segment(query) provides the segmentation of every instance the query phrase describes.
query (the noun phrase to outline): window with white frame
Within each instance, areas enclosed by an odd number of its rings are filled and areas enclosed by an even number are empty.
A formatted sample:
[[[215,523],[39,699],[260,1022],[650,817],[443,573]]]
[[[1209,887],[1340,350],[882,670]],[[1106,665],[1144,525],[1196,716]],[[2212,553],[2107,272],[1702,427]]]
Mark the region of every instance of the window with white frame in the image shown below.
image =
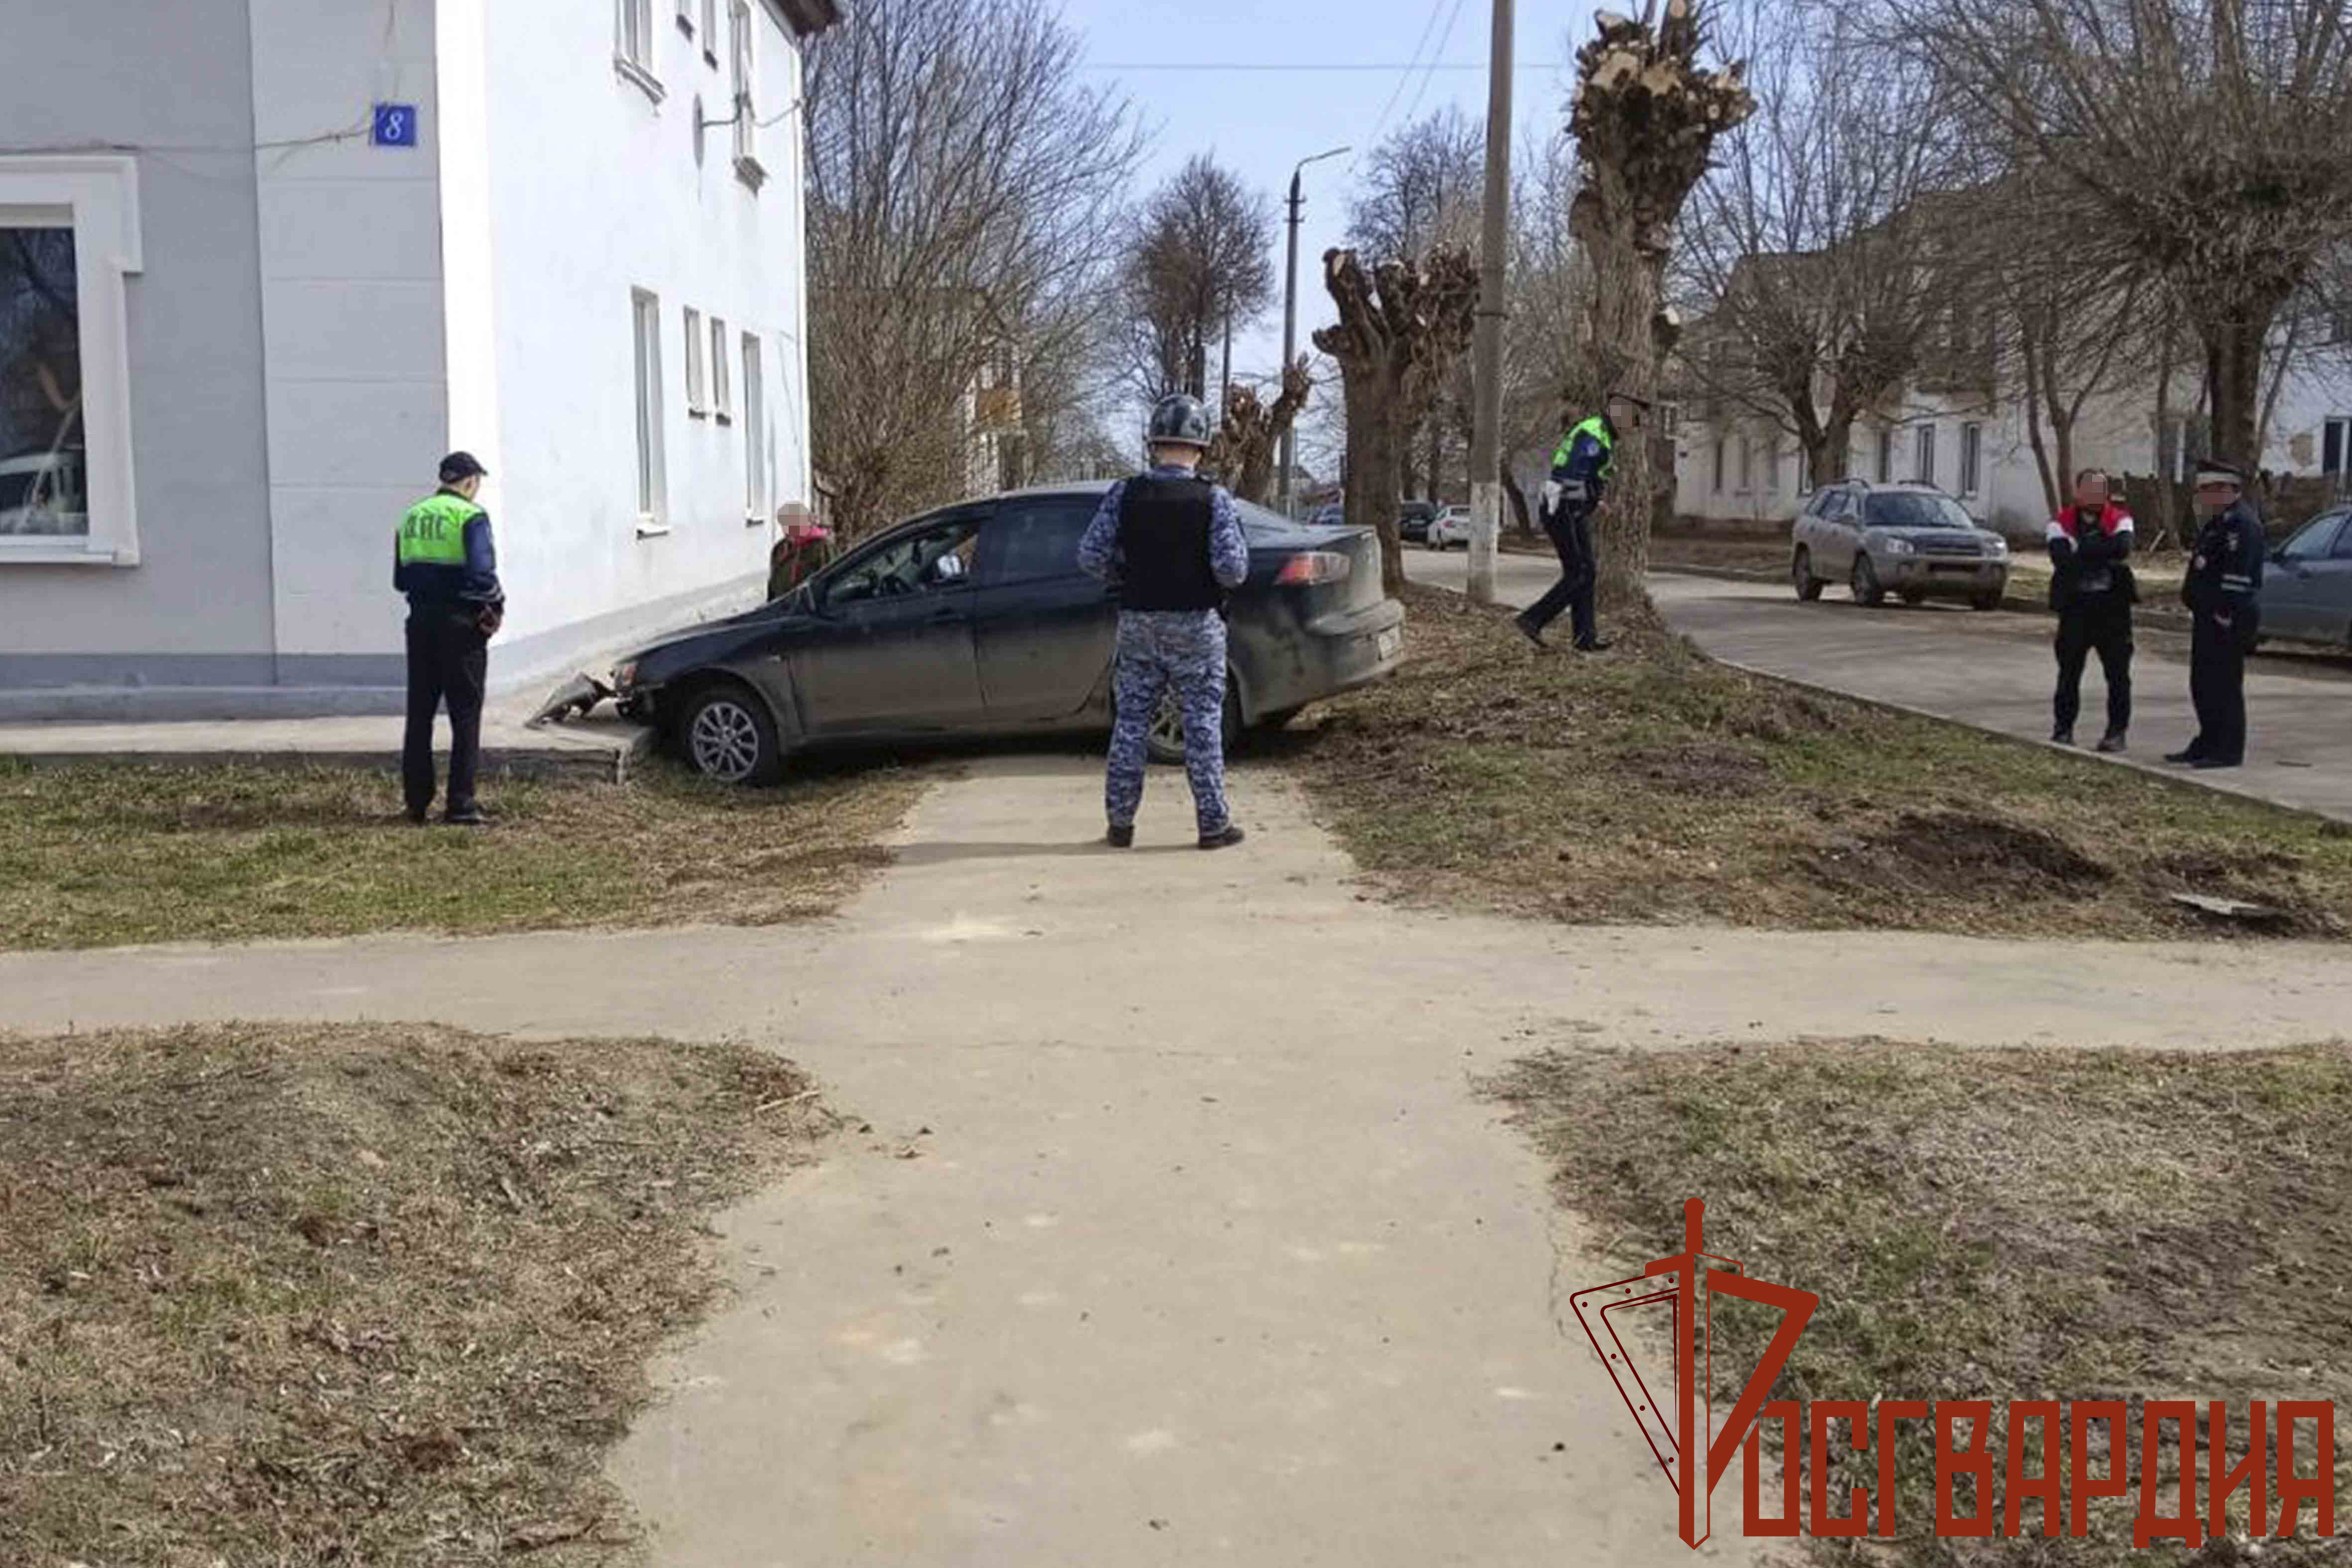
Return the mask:
[[[1744,434],[1739,437],[1738,449],[1738,491],[1744,494],[1751,491],[1753,476],[1753,441],[1749,436]]]
[[[1937,430],[1933,423],[1917,426],[1915,440],[1915,482],[1923,485],[1933,485],[1936,481],[1935,466],[1936,463]]]
[[[666,514],[661,395],[660,308],[657,296],[641,289],[632,290],[634,315],[636,468],[636,509],[640,529],[659,528]]]
[[[717,0],[700,0],[700,9],[703,55],[707,62],[714,68],[719,62],[719,36],[717,23]]]
[[[730,0],[731,63],[734,106],[734,153],[739,175],[756,190],[764,177],[756,155],[756,120],[752,16],[750,0]]]
[[[721,423],[731,423],[733,414],[730,371],[730,347],[725,321],[713,317],[710,320],[710,370],[713,415]]]
[[[694,30],[696,0],[677,0],[677,20],[680,29],[690,36]]]
[[[1892,481],[1894,434],[1891,428],[1881,428],[1877,434],[1877,444],[1875,467],[1875,478],[1878,483],[1888,483]]]
[[[763,446],[765,427],[761,346],[760,339],[746,332],[741,339],[743,411],[742,422],[746,456],[746,517],[752,522],[763,521],[767,515],[768,480]]]
[[[35,561],[129,566],[139,559],[131,463],[124,275],[141,269],[136,167],[130,157],[0,157],[0,563]]]
[[[687,307],[683,311],[687,409],[690,416],[700,417],[707,414],[701,313],[694,308]]]
[[[2352,465],[2352,419],[2339,416],[2326,419],[2323,425],[2322,472],[2324,476],[2343,476]]]
[[[1712,485],[1713,490],[1719,494],[1724,490],[1726,480],[1726,441],[1719,435],[1713,444]]]
[[[664,93],[655,71],[654,0],[615,0],[615,67],[624,77],[635,82],[658,101]]]
[[[1659,403],[1659,429],[1662,435],[1671,441],[1678,434],[1680,414],[1678,403],[1670,401]]]
[[[1981,483],[1981,442],[1982,427],[1980,423],[1970,422],[1962,423],[1960,434],[1960,460],[1959,494],[1969,498],[1978,496]]]

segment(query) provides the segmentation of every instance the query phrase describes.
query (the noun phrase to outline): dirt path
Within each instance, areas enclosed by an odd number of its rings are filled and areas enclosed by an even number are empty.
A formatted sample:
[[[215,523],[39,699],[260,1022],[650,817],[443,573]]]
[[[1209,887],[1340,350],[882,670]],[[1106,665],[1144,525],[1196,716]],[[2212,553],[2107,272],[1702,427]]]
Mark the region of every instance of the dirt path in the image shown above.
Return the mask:
[[[1248,1564],[1685,1563],[1667,1489],[1565,1311],[1565,1292],[1612,1278],[1552,1207],[1541,1166],[1468,1082],[1535,1045],[1580,1038],[1665,1049],[1696,1040],[1874,1034],[1960,1041],[2245,1046],[2334,1036],[2352,1014],[2352,967],[2332,948],[2071,946],[2063,974],[2035,946],[1938,937],[1582,930],[1402,913],[1359,898],[1348,868],[1276,774],[1244,769],[1234,797],[1255,837],[1241,852],[1202,856],[1186,844],[1179,778],[1156,776],[1138,852],[1097,852],[1097,779],[1082,759],[1015,756],[983,763],[917,810],[898,867],[828,927],[0,956],[0,1026],[37,1029],[240,1016],[443,1019],[488,1030],[747,1038],[791,1053],[872,1130],[727,1219],[741,1297],[661,1370],[671,1395],[619,1451],[614,1473],[658,1530],[659,1562],[673,1565],[1223,1562]],[[1723,1540],[1717,1560],[1748,1562],[1745,1542]]]

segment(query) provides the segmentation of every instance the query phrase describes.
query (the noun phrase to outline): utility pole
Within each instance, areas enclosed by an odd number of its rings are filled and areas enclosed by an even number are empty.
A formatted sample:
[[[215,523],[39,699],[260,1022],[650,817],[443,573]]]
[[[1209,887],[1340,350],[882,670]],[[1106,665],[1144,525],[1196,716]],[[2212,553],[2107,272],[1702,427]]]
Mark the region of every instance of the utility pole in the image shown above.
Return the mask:
[[[1502,397],[1502,333],[1507,277],[1514,30],[1513,0],[1493,0],[1493,11],[1480,288],[1474,360],[1474,428],[1470,469],[1472,517],[1468,569],[1468,593],[1474,603],[1491,604],[1495,597],[1495,563],[1502,501],[1500,476],[1500,425]]]
[[[1233,324],[1232,300],[1229,294],[1225,302],[1221,374],[1221,391],[1219,403],[1219,420],[1221,426],[1230,405],[1231,380],[1231,360]]]
[[[1305,166],[1352,151],[1344,146],[1302,160],[1295,168],[1288,193],[1287,252],[1283,360],[1280,374],[1286,375],[1295,356],[1298,231],[1302,221],[1303,201],[1301,178]],[[1279,490],[1280,509],[1286,516],[1292,513],[1295,463],[1295,429],[1285,429],[1281,444]]]

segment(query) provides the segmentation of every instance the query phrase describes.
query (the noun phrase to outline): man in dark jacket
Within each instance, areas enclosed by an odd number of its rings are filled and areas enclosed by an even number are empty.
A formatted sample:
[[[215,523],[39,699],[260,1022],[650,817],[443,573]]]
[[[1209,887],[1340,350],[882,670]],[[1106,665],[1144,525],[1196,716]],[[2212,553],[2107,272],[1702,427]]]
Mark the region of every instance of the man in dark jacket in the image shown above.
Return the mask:
[[[2236,767],[2243,764],[2247,724],[2243,691],[2244,661],[2259,632],[2259,597],[2267,549],[2265,532],[2256,511],[2246,497],[2244,472],[2230,464],[2209,461],[2198,465],[2195,504],[2206,515],[2181,591],[2182,604],[2192,613],[2190,691],[2200,730],[2185,749],[2165,759],[2207,769]]]
[[[1612,394],[1601,413],[1570,428],[1553,454],[1549,480],[1543,488],[1538,517],[1560,560],[1563,573],[1553,588],[1513,621],[1517,629],[1532,643],[1544,646],[1542,632],[1566,608],[1570,613],[1574,648],[1595,653],[1610,645],[1598,636],[1594,601],[1598,568],[1590,525],[1613,472],[1613,456],[1620,436],[1613,416],[1620,408],[1630,412],[1636,432],[1646,403],[1624,394]]]
[[[1110,487],[1078,546],[1081,569],[1115,585],[1120,603],[1114,664],[1114,727],[1107,768],[1108,843],[1116,848],[1130,847],[1144,783],[1147,735],[1166,691],[1173,689],[1182,716],[1187,772],[1195,804],[1199,848],[1213,851],[1242,842],[1244,831],[1232,820],[1224,792],[1223,721],[1227,675],[1225,599],[1248,575],[1248,548],[1231,494],[1194,473],[1211,438],[1206,411],[1199,400],[1180,394],[1161,399],[1150,416],[1149,472]]]
[[[446,701],[453,738],[444,820],[452,825],[480,826],[487,822],[475,796],[480,724],[486,687],[488,643],[502,623],[504,604],[488,515],[475,500],[487,470],[470,454],[458,450],[441,460],[438,491],[407,510],[396,532],[394,585],[409,601],[406,626],[407,712],[403,753],[404,790],[408,819],[422,824],[436,793],[432,737],[436,712]]]
[[[2106,728],[2095,749],[2105,754],[2125,751],[2131,712],[2132,607],[2138,594],[2128,559],[2134,542],[2134,523],[2129,512],[2109,500],[2109,478],[2104,471],[2092,467],[2076,476],[2074,502],[2049,523],[2046,537],[2053,569],[2049,601],[2060,619],[2055,641],[2058,677],[2053,701],[2053,742],[2072,746],[2084,671],[2090,653],[2097,652],[2106,685]]]

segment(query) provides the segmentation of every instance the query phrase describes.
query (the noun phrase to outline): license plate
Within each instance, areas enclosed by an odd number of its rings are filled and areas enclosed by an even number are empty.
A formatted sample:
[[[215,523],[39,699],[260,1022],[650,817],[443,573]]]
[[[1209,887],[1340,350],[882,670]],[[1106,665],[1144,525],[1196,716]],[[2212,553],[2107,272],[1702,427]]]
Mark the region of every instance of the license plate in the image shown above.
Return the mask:
[[[1376,644],[1378,658],[1383,661],[1395,657],[1401,651],[1402,637],[1402,629],[1391,629],[1379,634]]]

